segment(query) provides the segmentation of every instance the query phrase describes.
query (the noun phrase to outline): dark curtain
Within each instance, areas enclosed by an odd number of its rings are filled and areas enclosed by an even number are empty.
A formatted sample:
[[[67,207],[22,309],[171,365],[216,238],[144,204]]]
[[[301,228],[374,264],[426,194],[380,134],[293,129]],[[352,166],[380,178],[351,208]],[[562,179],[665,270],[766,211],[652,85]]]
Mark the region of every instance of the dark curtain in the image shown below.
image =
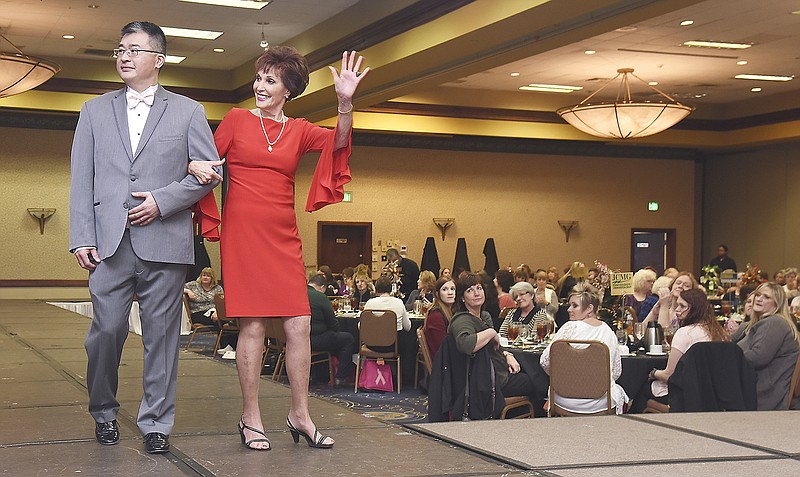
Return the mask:
[[[454,278],[457,278],[461,271],[471,271],[465,238],[459,238],[457,242],[454,264],[451,271]]]
[[[485,258],[485,262],[484,269],[489,275],[493,277],[495,273],[500,269],[499,264],[495,246],[494,239],[492,238],[487,238],[483,251]]]
[[[428,270],[434,273],[434,275],[438,277],[441,268],[435,241],[433,237],[427,237],[420,265],[420,270]]]

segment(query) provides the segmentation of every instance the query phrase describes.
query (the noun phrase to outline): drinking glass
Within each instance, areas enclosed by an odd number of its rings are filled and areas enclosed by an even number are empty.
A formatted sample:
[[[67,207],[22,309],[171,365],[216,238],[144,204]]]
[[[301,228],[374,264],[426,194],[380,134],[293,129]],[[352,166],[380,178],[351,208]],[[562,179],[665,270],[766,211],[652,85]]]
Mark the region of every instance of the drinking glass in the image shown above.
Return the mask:
[[[626,344],[627,338],[627,333],[626,329],[622,328],[624,329],[617,329],[615,333],[617,337],[619,344],[623,345]]]
[[[799,322],[800,320],[800,305],[794,305],[790,308],[792,308],[792,312],[795,317]]]
[[[671,326],[667,327],[664,331],[664,337],[667,345],[671,348],[671,344],[676,330]]]
[[[543,342],[548,333],[549,323],[547,322],[539,322],[536,326],[536,332],[539,343]]]
[[[640,322],[635,322],[633,325],[633,334],[637,341],[641,341],[644,337],[645,329],[644,324]]]
[[[520,329],[520,328],[519,324],[515,323],[511,323],[508,328],[507,332],[509,341],[512,342],[516,341],[519,335]]]

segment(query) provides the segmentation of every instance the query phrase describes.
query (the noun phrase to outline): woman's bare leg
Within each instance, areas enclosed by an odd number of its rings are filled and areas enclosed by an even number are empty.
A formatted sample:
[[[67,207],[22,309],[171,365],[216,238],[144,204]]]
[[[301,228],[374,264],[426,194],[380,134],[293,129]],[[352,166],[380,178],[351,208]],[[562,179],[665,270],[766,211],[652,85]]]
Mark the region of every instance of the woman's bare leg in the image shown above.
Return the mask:
[[[309,337],[310,331],[310,316],[298,316],[296,317],[287,317],[283,319],[284,329],[287,338],[286,351],[286,367],[292,395],[289,417],[292,424],[299,430],[303,431],[313,439],[316,427],[309,414],[308,407],[308,392],[311,350]],[[322,444],[333,444],[333,439],[327,438]]]
[[[236,353],[237,370],[243,398],[243,422],[248,426],[258,429],[264,430],[259,407],[259,386],[262,358],[265,336],[265,319],[255,318],[244,318],[239,320],[240,329]],[[265,437],[246,429],[245,435],[246,441]],[[257,448],[268,448],[269,444],[265,442],[253,442],[250,447]]]

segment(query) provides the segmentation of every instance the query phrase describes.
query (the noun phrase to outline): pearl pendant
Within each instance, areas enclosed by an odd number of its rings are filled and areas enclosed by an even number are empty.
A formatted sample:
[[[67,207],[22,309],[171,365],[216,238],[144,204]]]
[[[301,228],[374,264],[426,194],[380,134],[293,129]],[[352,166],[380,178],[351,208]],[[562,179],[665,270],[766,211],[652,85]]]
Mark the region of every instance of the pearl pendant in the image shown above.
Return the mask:
[[[271,152],[272,152],[273,149],[271,145],[268,145],[268,151]]]

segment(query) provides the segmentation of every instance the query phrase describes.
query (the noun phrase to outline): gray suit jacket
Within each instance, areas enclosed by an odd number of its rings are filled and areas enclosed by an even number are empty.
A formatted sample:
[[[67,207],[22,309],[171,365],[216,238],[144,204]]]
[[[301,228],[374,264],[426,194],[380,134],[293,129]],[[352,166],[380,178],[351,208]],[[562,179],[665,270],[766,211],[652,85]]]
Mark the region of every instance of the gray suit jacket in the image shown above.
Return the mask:
[[[191,206],[217,184],[201,185],[194,176],[188,174],[188,162],[194,160],[220,160],[202,105],[186,97],[170,92],[159,85],[136,154],[131,149],[124,88],[87,101],[82,107],[74,138],[71,157],[70,226],[70,252],[81,246],[96,246],[102,260],[113,255],[118,247],[126,227],[128,210],[143,202],[131,196],[132,192],[151,191],[162,216],[145,226],[130,226],[132,248],[142,260],[166,263],[192,264],[194,260],[192,236]]]

